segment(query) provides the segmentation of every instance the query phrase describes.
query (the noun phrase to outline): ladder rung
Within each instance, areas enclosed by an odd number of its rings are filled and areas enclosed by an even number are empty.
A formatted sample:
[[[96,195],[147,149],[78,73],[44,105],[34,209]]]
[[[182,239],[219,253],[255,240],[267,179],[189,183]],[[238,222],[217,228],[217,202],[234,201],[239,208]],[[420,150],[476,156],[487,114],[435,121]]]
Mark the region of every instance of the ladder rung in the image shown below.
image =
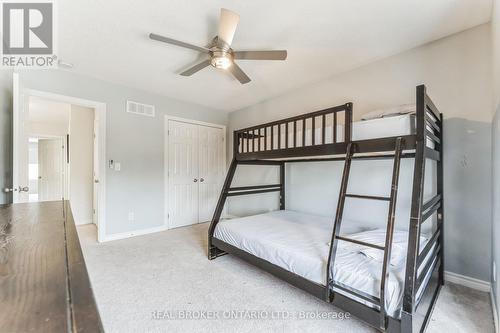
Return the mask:
[[[374,196],[365,195],[349,194],[345,194],[346,197],[356,198],[363,199],[375,200],[390,201],[390,197]]]
[[[385,249],[385,247],[369,243],[353,239],[341,236],[336,236],[337,239],[340,240],[349,242],[377,249],[384,251]]]
[[[380,307],[380,298],[374,296],[364,292],[360,290],[355,289],[348,286],[339,282],[333,282],[333,280],[330,284],[333,288],[341,290],[350,294],[354,296],[358,297],[375,305],[379,305]]]

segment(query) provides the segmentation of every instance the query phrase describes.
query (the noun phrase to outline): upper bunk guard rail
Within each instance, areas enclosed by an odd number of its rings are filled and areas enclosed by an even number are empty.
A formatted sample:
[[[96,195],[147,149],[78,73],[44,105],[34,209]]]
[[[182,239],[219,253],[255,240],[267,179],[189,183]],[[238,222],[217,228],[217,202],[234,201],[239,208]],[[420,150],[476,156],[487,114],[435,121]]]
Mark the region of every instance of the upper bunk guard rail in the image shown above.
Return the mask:
[[[234,149],[233,153],[236,159],[240,161],[256,159],[266,159],[341,154],[345,154],[346,144],[352,140],[352,102],[334,107],[309,113],[238,130],[234,132]]]
[[[379,307],[379,329],[385,331],[388,326],[385,304],[385,293],[389,276],[389,269],[395,219],[395,214],[401,159],[402,152],[404,148],[404,141],[401,137],[397,137],[395,144],[395,149],[393,167],[390,197],[371,196],[347,194],[348,183],[350,174],[351,161],[353,156],[353,143],[349,144],[345,162],[334,227],[332,233],[331,245],[327,265],[327,275],[326,277],[327,285],[339,290],[346,291],[346,287],[333,280],[333,276],[331,276],[331,267],[334,267],[338,241],[345,241],[377,249],[384,252],[379,298],[371,294],[368,301]],[[347,197],[354,198],[359,198],[373,200],[385,200],[389,201],[386,235],[384,246],[368,243],[340,235],[341,227],[343,216],[345,201]],[[354,296],[367,300],[367,294],[361,291],[349,288],[348,292]],[[335,294],[331,292],[330,288],[326,289],[326,299],[335,298]]]

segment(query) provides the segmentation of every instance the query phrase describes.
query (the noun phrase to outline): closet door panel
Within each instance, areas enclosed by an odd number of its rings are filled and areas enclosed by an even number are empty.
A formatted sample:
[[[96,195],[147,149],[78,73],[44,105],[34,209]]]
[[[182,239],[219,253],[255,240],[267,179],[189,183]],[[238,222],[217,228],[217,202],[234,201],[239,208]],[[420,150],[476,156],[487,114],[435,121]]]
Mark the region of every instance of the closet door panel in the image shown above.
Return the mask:
[[[173,228],[197,223],[199,219],[198,212],[199,201],[198,186],[199,161],[198,152],[199,145],[198,132],[198,126],[196,125],[171,120],[169,123],[169,134],[168,183],[169,193],[168,197],[169,207],[169,227]]]
[[[203,222],[210,221],[214,212],[217,201],[220,194],[224,174],[223,157],[223,129],[205,126],[199,126],[199,203],[199,222]]]

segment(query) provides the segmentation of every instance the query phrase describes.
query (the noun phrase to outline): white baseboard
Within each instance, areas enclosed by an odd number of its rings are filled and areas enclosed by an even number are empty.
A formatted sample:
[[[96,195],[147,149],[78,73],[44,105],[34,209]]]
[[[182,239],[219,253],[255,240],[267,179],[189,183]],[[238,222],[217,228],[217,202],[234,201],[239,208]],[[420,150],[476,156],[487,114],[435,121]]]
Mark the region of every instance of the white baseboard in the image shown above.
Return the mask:
[[[491,288],[490,282],[485,281],[469,277],[451,272],[445,270],[445,281],[451,282],[457,284],[464,286],[481,291],[486,292],[490,292]]]
[[[142,229],[128,232],[112,234],[110,235],[106,235],[102,241],[103,242],[113,241],[116,240],[128,238],[137,236],[149,234],[157,232],[164,231],[168,229],[166,225],[162,225],[160,226],[146,229]]]
[[[490,295],[492,306],[493,315],[494,321],[495,331],[496,333],[500,333],[500,331],[498,319],[498,312],[494,296],[494,291],[492,287],[490,291]]]
[[[82,225],[91,224],[93,223],[93,219],[77,220],[75,218],[75,225]]]

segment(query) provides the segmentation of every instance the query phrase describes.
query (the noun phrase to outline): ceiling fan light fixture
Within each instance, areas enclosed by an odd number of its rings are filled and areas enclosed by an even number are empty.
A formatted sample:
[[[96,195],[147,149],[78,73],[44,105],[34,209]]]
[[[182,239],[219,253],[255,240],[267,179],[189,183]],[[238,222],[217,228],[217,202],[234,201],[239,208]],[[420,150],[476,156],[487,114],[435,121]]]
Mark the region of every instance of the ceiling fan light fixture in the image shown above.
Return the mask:
[[[240,17],[237,13],[231,11],[226,9],[221,9],[218,33],[206,47],[202,47],[153,33],[148,34],[150,39],[169,44],[197,51],[205,55],[204,60],[190,67],[179,74],[183,76],[190,76],[209,66],[227,71],[242,84],[249,83],[251,80],[239,66],[236,60],[285,60],[287,57],[287,50],[281,50],[240,51],[235,51],[231,46]]]
[[[223,69],[227,69],[232,66],[233,61],[231,56],[229,53],[223,52],[214,52],[214,53],[211,59],[211,65],[216,68]]]

